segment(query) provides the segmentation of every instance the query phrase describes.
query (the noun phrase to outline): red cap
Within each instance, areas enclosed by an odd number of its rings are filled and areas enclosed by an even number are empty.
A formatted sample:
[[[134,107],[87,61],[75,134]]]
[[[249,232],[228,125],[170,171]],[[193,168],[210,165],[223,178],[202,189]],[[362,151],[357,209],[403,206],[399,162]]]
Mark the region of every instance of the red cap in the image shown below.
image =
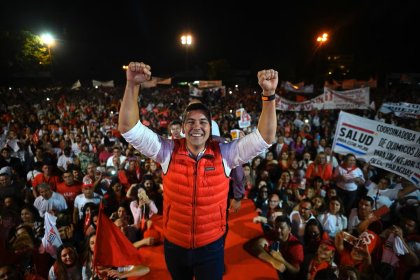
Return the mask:
[[[84,183],[83,185],[82,183],[82,189],[85,188],[92,188],[93,186],[93,184],[88,184]]]
[[[327,246],[329,250],[335,251],[336,250],[334,242],[328,235],[326,232],[324,232],[321,238],[322,238],[320,244],[326,245]]]

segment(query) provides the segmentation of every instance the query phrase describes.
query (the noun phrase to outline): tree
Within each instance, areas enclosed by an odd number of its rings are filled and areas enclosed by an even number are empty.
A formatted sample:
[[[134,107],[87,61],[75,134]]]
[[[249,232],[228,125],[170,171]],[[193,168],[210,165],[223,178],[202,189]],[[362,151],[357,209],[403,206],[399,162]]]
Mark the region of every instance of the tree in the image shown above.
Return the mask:
[[[1,60],[0,69],[1,73],[7,76],[12,76],[15,74],[24,72],[30,75],[32,75],[41,71],[49,69],[51,61],[49,56],[48,49],[45,45],[42,44],[40,37],[27,30],[22,30],[18,31],[2,31],[0,34],[0,56]]]
[[[19,36],[19,40],[22,44],[21,49],[17,55],[17,61],[20,66],[24,69],[43,70],[51,64],[51,60],[48,52],[48,48],[43,44],[39,36],[34,34],[29,31],[24,30],[20,32]]]

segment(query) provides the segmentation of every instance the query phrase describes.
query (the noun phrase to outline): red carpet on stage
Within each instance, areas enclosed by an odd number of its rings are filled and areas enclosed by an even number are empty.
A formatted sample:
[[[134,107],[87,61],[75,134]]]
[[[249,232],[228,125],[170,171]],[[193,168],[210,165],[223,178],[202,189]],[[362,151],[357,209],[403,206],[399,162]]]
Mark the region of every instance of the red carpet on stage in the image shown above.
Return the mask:
[[[271,280],[278,279],[276,271],[269,265],[252,256],[243,249],[244,243],[251,239],[261,235],[262,231],[261,226],[252,222],[252,218],[256,215],[252,201],[243,199],[241,208],[238,213],[229,213],[229,229],[225,249],[225,255],[226,273],[223,279],[236,279]],[[163,254],[163,244],[156,246],[140,248],[141,255],[144,261],[144,265],[150,267],[150,273],[142,277],[132,278],[128,278],[131,280],[137,279],[160,280],[171,279],[166,267]],[[153,218],[155,228],[161,231],[162,227],[162,216],[157,216]]]

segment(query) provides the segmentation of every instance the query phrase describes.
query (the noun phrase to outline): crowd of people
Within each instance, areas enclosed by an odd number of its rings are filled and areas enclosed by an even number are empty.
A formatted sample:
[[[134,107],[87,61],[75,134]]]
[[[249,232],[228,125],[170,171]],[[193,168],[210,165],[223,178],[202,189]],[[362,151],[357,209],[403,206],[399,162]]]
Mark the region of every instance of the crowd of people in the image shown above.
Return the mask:
[[[168,162],[157,151],[141,153],[133,140],[126,142],[127,132],[133,125],[128,126],[121,136],[121,110],[123,88],[80,89],[76,91],[60,88],[37,90],[4,88],[0,92],[0,220],[0,279],[8,274],[11,280],[30,275],[51,279],[87,279],[118,278],[118,268],[93,269],[92,258],[100,202],[104,205],[104,212],[137,248],[159,244],[160,239],[153,227],[152,217],[168,211],[166,204],[171,199],[171,207],[176,207],[176,196],[163,182],[164,173],[168,173]],[[354,154],[340,155],[331,151],[338,111],[328,110],[304,112],[277,112],[275,141],[239,165],[243,172],[243,199],[251,199],[256,207],[254,222],[261,223],[263,236],[244,245],[251,254],[272,265],[282,279],[376,279],[408,279],[418,271],[420,253],[419,216],[420,191],[407,181],[397,175],[360,162]],[[187,89],[176,87],[145,89],[137,99],[139,122],[164,139],[179,139],[185,120],[184,108],[191,102]],[[202,101],[207,104],[223,138],[230,138],[231,129],[239,129],[235,109],[245,108],[252,118],[251,126],[242,130],[244,135],[257,134],[264,137],[259,123],[264,101],[258,102],[260,91],[253,88],[239,89],[230,94],[211,93]],[[44,236],[44,217],[47,212],[57,217],[57,229],[64,244],[53,256],[43,250],[41,240]],[[419,131],[419,119],[408,121],[372,110],[353,110],[355,114]],[[170,246],[182,244],[183,240],[172,233],[174,225],[166,223],[169,240],[165,240],[165,254]],[[183,275],[172,267],[179,265],[173,254],[170,261],[172,275]],[[229,159],[229,170],[241,161]],[[408,102],[419,104],[415,96],[408,95]],[[389,92],[382,100],[393,100],[396,96]],[[191,110],[204,110],[199,106],[193,106]],[[166,180],[175,180],[172,175]]]

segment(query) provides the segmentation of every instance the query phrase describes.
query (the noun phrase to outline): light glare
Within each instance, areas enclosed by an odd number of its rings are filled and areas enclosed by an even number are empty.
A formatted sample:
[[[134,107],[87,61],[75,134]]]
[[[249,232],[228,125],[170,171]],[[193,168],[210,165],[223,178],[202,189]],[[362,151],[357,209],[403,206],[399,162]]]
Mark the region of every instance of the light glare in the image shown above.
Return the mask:
[[[47,33],[41,35],[41,39],[43,43],[50,46],[54,44],[55,42],[55,40],[51,34]]]
[[[192,43],[192,36],[188,34],[186,35],[182,35],[181,37],[181,41],[182,45],[191,45]]]

